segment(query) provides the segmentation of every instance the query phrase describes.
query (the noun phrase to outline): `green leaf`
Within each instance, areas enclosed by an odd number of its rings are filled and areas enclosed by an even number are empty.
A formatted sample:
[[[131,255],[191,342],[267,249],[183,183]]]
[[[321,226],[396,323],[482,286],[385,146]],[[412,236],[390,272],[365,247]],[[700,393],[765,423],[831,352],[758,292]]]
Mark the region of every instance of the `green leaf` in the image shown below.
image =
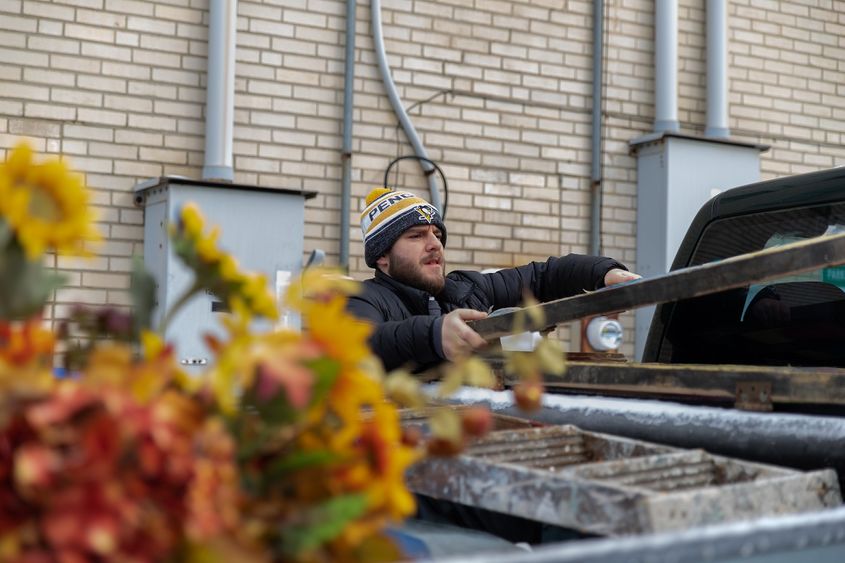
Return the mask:
[[[150,273],[144,268],[143,258],[134,255],[132,265],[132,270],[130,276],[130,294],[133,306],[135,327],[136,334],[140,335],[143,330],[151,329],[152,317],[152,312],[156,304],[156,281]]]
[[[352,522],[364,514],[367,507],[366,494],[351,494],[332,498],[300,515],[300,522],[283,528],[281,536],[281,548],[284,553],[295,556],[309,552],[334,539]]]
[[[65,277],[53,271],[46,269],[41,260],[29,261],[22,248],[16,241],[12,239],[0,253],[0,318],[7,319],[26,319],[42,311],[54,291],[65,283]]]
[[[284,392],[284,389],[280,388],[279,392],[272,399],[264,401],[259,400],[252,391],[245,393],[243,397],[242,404],[250,406],[254,408],[261,418],[263,422],[272,427],[276,427],[292,423],[301,417],[303,413],[298,410],[291,407]]]
[[[306,364],[309,369],[311,369],[315,376],[314,385],[312,391],[311,405],[317,404],[323,401],[334,383],[340,371],[340,362],[327,357],[320,357]]]
[[[317,450],[315,451],[299,451],[271,463],[267,469],[267,478],[277,477],[284,473],[308,468],[319,465],[326,465],[339,459],[339,454],[326,450]]]
[[[0,249],[2,249],[12,241],[13,232],[6,222],[0,219]]]

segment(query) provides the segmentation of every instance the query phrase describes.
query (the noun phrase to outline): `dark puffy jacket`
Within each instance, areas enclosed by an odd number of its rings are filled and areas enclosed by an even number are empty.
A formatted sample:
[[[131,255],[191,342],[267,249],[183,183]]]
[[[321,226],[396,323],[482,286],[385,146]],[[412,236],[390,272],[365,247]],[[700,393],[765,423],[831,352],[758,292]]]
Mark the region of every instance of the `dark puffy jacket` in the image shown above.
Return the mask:
[[[447,275],[444,288],[436,298],[444,314],[459,308],[466,308],[489,312],[496,309],[520,305],[526,290],[543,302],[573,295],[586,289],[593,290],[602,287],[605,274],[612,268],[625,268],[622,264],[609,258],[571,254],[566,256],[486,274],[469,271],[453,271]],[[378,270],[374,278],[363,282],[363,292],[350,298],[348,310],[358,317],[372,322],[376,327],[369,341],[375,354],[381,358],[387,371],[404,365],[425,369],[444,360],[441,338],[442,316],[430,315],[428,308],[429,294],[401,283]]]

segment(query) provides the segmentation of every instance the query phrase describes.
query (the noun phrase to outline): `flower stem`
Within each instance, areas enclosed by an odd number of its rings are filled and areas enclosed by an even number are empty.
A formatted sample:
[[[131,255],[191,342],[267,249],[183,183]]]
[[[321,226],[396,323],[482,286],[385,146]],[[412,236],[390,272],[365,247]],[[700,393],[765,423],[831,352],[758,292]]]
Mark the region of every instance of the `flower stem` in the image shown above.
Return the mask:
[[[196,281],[194,284],[180,296],[174,304],[166,313],[163,320],[160,325],[158,331],[162,337],[164,337],[168,326],[175,316],[176,313],[204,287]]]

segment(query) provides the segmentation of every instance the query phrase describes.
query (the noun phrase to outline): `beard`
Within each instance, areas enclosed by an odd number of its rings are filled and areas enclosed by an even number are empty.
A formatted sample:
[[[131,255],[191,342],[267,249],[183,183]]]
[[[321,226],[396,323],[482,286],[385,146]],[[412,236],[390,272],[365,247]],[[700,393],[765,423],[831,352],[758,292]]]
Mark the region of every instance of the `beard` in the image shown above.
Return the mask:
[[[443,274],[443,267],[440,268],[437,273],[424,271],[420,263],[395,255],[392,256],[388,266],[387,274],[394,279],[414,288],[425,291],[431,295],[437,295],[443,288],[445,284],[445,278]],[[422,262],[429,260],[432,256],[427,256]]]

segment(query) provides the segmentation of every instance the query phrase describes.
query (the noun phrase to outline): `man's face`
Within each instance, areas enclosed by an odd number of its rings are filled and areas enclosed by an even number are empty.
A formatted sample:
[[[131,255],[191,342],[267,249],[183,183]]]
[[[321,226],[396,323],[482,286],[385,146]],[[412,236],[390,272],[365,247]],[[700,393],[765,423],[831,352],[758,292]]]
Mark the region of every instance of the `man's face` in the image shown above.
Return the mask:
[[[400,282],[435,295],[441,291],[445,283],[445,262],[440,230],[433,225],[419,225],[406,230],[396,241],[388,252],[377,261],[378,268]]]

